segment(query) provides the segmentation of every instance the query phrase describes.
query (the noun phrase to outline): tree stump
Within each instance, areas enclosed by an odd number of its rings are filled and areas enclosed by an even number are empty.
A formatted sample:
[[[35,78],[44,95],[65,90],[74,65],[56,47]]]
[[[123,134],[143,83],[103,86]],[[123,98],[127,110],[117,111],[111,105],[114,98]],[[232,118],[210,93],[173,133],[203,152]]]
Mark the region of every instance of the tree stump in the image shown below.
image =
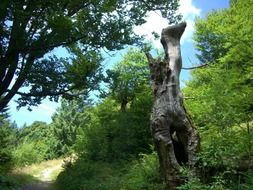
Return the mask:
[[[186,164],[189,168],[191,175],[195,175],[195,166],[197,161],[196,154],[199,148],[199,137],[183,104],[183,98],[180,91],[180,83],[179,78],[182,65],[182,61],[180,49],[180,39],[186,27],[186,23],[184,22],[179,24],[168,27],[162,30],[161,40],[165,53],[164,60],[156,60],[148,53],[146,54],[148,59],[151,74],[152,88],[154,96],[154,100],[151,118],[151,130],[156,149],[158,153],[161,171],[166,184],[166,189],[171,190],[175,190],[178,186],[184,182],[184,181],[180,174],[181,166]]]

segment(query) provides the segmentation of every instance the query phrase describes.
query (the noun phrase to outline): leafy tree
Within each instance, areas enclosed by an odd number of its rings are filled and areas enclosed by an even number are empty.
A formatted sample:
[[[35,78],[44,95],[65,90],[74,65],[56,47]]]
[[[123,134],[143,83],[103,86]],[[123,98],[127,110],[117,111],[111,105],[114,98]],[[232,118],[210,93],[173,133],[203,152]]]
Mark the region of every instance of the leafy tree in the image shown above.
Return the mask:
[[[40,148],[39,148],[37,143],[33,142],[26,142],[19,144],[13,152],[13,156],[14,164],[17,166],[21,166],[30,165],[34,163],[38,163],[44,160],[44,155]]]
[[[222,128],[235,125],[239,125],[244,122],[248,122],[252,120],[253,102],[252,96],[253,90],[253,64],[252,66],[253,48],[252,42],[253,34],[251,27],[253,23],[251,18],[252,12],[248,5],[253,3],[253,0],[241,0],[237,1],[232,1],[229,9],[220,11],[216,11],[208,15],[206,19],[201,19],[197,21],[195,39],[199,54],[198,56],[201,62],[210,64],[210,66],[193,71],[193,79],[187,85],[185,92],[186,96],[194,98],[189,100],[188,103],[192,108],[193,114],[200,127],[207,124],[213,124]]]
[[[85,52],[79,47],[73,45],[68,49],[71,57],[67,59],[60,58],[59,60],[56,56],[49,57],[50,60],[45,60],[39,61],[34,63],[30,71],[27,75],[27,79],[23,85],[25,87],[30,88],[30,94],[20,93],[21,97],[18,98],[19,107],[29,105],[28,109],[32,106],[39,104],[48,94],[51,101],[58,101],[59,95],[63,95],[64,98],[71,100],[81,94],[86,97],[90,91],[98,88],[98,85],[97,85],[102,78],[100,61],[102,61],[102,57],[94,51]]]
[[[9,165],[12,160],[12,156],[11,152],[14,148],[16,141],[16,135],[17,129],[15,125],[10,123],[10,122],[8,119],[8,117],[7,110],[6,110],[0,114],[0,172],[1,174],[4,170],[9,168]]]
[[[126,112],[121,112],[119,104],[114,100],[110,98],[106,98],[103,102],[90,110],[86,110],[89,120],[83,126],[78,134],[78,138],[76,146],[75,146],[78,153],[84,157],[96,161],[100,160],[109,161],[113,161],[123,159],[128,159],[136,157],[140,153],[146,153],[150,151],[150,145],[152,141],[149,129],[149,119],[151,107],[151,94],[146,93],[138,94],[137,99]]]
[[[178,7],[178,1],[174,0],[166,1],[139,1],[129,0],[125,1],[117,0],[111,1],[105,0],[101,1],[93,0],[76,0],[72,1],[68,0],[58,1],[59,0],[29,1],[14,1],[2,0],[0,4],[0,81],[0,111],[5,107],[15,94],[21,95],[21,99],[19,99],[20,107],[27,104],[36,105],[46,96],[50,96],[52,100],[58,100],[58,96],[62,94],[73,95],[73,89],[80,89],[79,84],[86,84],[95,73],[93,63],[99,66],[99,48],[105,48],[108,50],[120,49],[126,44],[138,43],[137,37],[133,32],[133,26],[143,24],[148,11],[156,10],[160,11],[164,17],[168,18],[170,22],[175,22],[181,18],[175,14]],[[74,59],[80,56],[79,51],[84,54],[79,64],[75,63],[71,66],[71,61],[64,61],[52,55],[53,51],[56,47],[70,47],[70,51],[75,54],[69,59]],[[77,83],[73,74],[77,72],[78,78],[82,80]],[[78,48],[78,52],[71,47],[74,43]],[[29,87],[25,92],[19,89],[23,87]]]
[[[68,153],[72,147],[76,142],[76,138],[77,136],[78,130],[86,124],[88,117],[84,109],[88,107],[81,99],[77,100],[68,101],[63,99],[61,102],[61,106],[57,109],[57,111],[52,117],[52,122],[50,125],[53,135],[57,140],[57,144],[58,150],[56,150],[58,155],[62,155]]]
[[[56,138],[50,125],[49,125],[44,122],[36,121],[31,124],[32,125],[26,126],[24,126],[18,130],[18,132],[17,136],[18,142],[16,148],[16,149],[13,154],[14,155],[16,164],[21,164],[24,162],[30,163],[29,164],[47,159],[51,159],[55,158],[59,156],[57,153],[58,149],[59,149],[58,144],[57,138]],[[29,150],[32,151],[29,157]],[[32,155],[36,157],[32,158]]]
[[[41,139],[47,137],[48,135],[49,129],[48,131],[48,126],[45,122],[37,121],[36,121],[31,124],[32,125],[26,126],[26,125],[19,129],[18,134],[18,138],[19,142],[29,141],[33,141]]]
[[[115,100],[121,104],[121,111],[125,113],[126,109],[127,103],[132,102],[136,97],[136,93],[143,91],[146,87],[146,91],[149,87],[149,74],[148,65],[145,54],[135,49],[130,49],[127,53],[123,58],[123,60],[119,62],[115,65],[113,69],[107,71],[107,79],[106,81],[109,85],[109,92]]]
[[[185,101],[195,122],[199,128],[200,134],[202,138],[202,149],[200,155],[201,165],[205,181],[212,180],[210,178],[219,173],[229,173],[226,181],[227,185],[239,176],[233,176],[233,171],[241,172],[246,170],[251,167],[253,151],[252,146],[252,138],[253,100],[252,96],[253,90],[253,67],[252,63],[253,49],[253,31],[251,27],[253,23],[251,17],[253,16],[249,5],[253,3],[253,0],[238,0],[236,1],[231,1],[229,8],[224,10],[211,12],[205,19],[197,19],[195,39],[196,46],[199,51],[198,56],[200,61],[207,64],[208,66],[197,69],[192,72],[192,80],[189,81],[184,91],[185,96],[190,98]]]
[[[99,104],[97,106],[87,110],[88,120],[84,125],[81,132],[78,136],[79,139],[77,145],[78,152],[82,153],[92,160],[113,160],[124,159],[137,156],[140,152],[144,153],[150,151],[151,138],[149,128],[149,120],[152,101],[152,97],[148,77],[148,72],[147,61],[145,55],[136,49],[130,49],[121,61],[116,64],[113,69],[107,71],[108,76],[106,81],[108,85],[108,90],[107,97]]]
[[[118,115],[117,110],[118,110],[117,105],[113,100],[107,98],[100,104],[93,108],[86,110],[88,116],[88,120],[81,129],[77,136],[77,142],[75,148],[78,154],[82,155],[82,157],[86,157],[90,160],[106,160],[109,156],[111,148],[111,143],[113,140],[113,136],[115,128],[117,115]]]

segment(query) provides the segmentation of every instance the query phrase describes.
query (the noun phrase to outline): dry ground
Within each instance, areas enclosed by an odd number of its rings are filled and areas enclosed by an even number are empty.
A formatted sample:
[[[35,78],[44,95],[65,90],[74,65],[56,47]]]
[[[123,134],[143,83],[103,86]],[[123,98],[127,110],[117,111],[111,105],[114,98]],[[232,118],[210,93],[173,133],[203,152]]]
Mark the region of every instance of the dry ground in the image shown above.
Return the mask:
[[[23,175],[27,175],[31,176],[33,180],[31,180],[28,182],[24,182],[24,185],[22,186],[22,190],[51,190],[52,188],[51,186],[58,175],[62,170],[63,161],[62,159],[60,160],[52,160],[43,162],[39,164],[35,164],[15,170],[14,173]]]

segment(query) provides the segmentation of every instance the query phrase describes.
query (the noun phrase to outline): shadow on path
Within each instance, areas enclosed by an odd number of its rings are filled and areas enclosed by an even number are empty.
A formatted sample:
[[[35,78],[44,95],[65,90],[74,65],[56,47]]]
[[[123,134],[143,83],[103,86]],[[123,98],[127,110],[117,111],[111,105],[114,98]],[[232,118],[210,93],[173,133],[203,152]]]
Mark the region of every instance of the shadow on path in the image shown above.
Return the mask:
[[[22,190],[50,190],[53,188],[51,187],[53,182],[51,181],[37,181],[39,182],[35,182],[28,184],[24,185],[21,189]]]

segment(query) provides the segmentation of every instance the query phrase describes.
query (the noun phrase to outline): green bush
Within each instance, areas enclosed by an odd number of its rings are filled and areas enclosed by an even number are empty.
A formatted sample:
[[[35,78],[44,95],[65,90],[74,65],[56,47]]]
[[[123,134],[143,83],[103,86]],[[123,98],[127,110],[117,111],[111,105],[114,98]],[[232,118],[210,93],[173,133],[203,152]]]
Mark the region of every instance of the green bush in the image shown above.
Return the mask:
[[[252,158],[253,152],[253,139],[252,137],[253,133],[248,133],[246,128],[243,124],[242,126],[236,126],[226,129],[221,130],[214,127],[207,129],[201,133],[201,140],[202,138],[200,157],[203,167],[222,168],[226,168],[230,170],[238,167],[238,164],[243,158],[248,159]]]
[[[29,164],[37,163],[43,161],[44,157],[43,152],[40,152],[40,150],[41,150],[39,145],[35,143],[31,142],[29,143],[24,143],[19,145],[13,152],[13,158],[15,165],[20,166],[31,165]]]
[[[164,185],[161,179],[159,169],[159,165],[156,153],[151,153],[153,154],[145,154],[141,155],[141,159],[134,161],[130,168],[127,172],[122,178],[121,185],[121,190],[162,190],[164,189]]]
[[[240,188],[238,189],[243,190],[252,190],[253,188],[253,171],[251,171],[246,174],[245,175],[245,180],[244,178],[245,182],[242,184],[240,184]]]
[[[178,186],[178,190],[210,190],[210,188],[206,185],[201,183],[199,179],[195,178],[196,179],[193,179],[184,184],[179,187]]]
[[[219,177],[216,177],[212,183],[208,184],[203,184],[198,178],[194,178],[190,180],[186,183],[177,188],[179,190],[228,190],[225,186],[225,182],[223,178]]]
[[[0,171],[4,172],[8,171],[11,167],[12,156],[11,151],[12,151],[16,140],[15,135],[15,129],[8,121],[4,120],[2,120],[1,115],[0,113]]]
[[[102,162],[98,162],[83,159],[79,159],[72,165],[65,165],[67,166],[63,172],[57,177],[56,185],[57,189],[66,190],[86,190],[84,189],[95,190],[110,189],[112,188],[107,188],[110,180],[112,176],[118,176],[114,173],[118,173],[114,166],[108,163]]]
[[[15,179],[11,177],[4,174],[1,174],[0,172],[0,189],[3,190],[20,190],[22,189],[18,186],[20,186],[16,181]]]
[[[62,173],[58,177],[56,183],[56,188],[63,190],[87,190],[85,189],[94,190],[159,190],[163,190],[164,186],[160,178],[158,167],[159,166],[156,154],[154,153],[148,155],[141,155],[141,158],[139,160],[135,160],[131,162],[127,161],[115,162],[110,163],[106,162],[97,161],[93,161],[85,159],[80,159],[76,161],[73,165],[68,165]]]
[[[91,160],[98,161],[98,160],[115,161],[124,159],[135,158],[137,157],[139,153],[147,153],[151,152],[149,144],[153,142],[152,141],[149,129],[149,115],[147,110],[137,109],[138,106],[144,108],[144,102],[141,98],[131,105],[127,112],[119,112],[118,107],[114,100],[108,98],[104,102],[100,104],[95,108],[88,110],[89,122],[85,123],[79,131],[77,137],[77,142],[75,145],[75,150],[80,154],[85,154],[85,157]]]

